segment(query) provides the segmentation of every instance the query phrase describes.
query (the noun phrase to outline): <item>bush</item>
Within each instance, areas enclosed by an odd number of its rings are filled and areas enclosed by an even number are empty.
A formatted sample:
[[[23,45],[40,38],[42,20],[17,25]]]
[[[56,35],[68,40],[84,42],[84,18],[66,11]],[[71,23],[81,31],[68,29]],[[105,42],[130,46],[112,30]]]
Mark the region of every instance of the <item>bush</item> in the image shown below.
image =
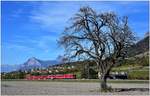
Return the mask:
[[[136,79],[145,80],[149,80],[149,71],[132,71],[128,73],[128,78],[131,79]]]
[[[140,63],[144,66],[149,66],[149,57],[143,57],[142,56],[141,61]]]

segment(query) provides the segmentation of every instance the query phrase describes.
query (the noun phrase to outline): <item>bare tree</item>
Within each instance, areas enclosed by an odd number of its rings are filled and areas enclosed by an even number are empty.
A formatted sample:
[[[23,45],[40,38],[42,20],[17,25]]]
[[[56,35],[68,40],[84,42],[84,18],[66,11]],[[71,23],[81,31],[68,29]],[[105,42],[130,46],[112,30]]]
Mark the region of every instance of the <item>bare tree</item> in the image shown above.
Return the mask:
[[[97,64],[97,68],[101,74],[100,80],[101,78],[101,88],[103,89],[107,89],[107,83],[106,85],[107,78],[112,68],[113,67],[120,63],[125,57],[126,53],[126,48],[130,47],[130,45],[132,45],[134,40],[134,36],[130,29],[128,25],[128,18],[126,17],[121,17],[123,18],[117,17],[117,15],[116,14],[112,12],[96,13],[92,8],[88,7],[82,7],[76,15],[72,18],[71,19],[71,26],[67,27],[62,35],[59,40],[59,44],[63,46],[64,47],[66,51],[66,55],[70,57],[71,58],[76,58],[86,60],[84,59],[92,60]]]

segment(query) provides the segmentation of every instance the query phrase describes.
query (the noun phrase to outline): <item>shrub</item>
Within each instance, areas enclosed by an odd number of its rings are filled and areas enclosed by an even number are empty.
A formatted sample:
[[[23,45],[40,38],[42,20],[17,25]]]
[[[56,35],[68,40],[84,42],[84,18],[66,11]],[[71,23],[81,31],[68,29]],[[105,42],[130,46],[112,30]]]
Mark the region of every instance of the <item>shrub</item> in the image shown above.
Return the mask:
[[[147,80],[149,79],[149,71],[132,71],[128,73],[128,78],[130,79],[134,79]]]

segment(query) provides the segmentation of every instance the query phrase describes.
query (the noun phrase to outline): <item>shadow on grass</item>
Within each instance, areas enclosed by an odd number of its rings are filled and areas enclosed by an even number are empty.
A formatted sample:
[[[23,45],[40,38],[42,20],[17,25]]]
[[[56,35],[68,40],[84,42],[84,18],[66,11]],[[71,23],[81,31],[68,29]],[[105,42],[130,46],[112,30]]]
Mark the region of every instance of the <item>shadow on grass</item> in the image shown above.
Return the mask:
[[[112,88],[112,89],[105,91],[101,91],[100,89],[98,90],[90,90],[90,92],[123,92],[136,91],[142,92],[149,91],[149,88]]]
[[[149,91],[149,88],[114,88],[113,91],[115,92],[119,92],[132,91]]]

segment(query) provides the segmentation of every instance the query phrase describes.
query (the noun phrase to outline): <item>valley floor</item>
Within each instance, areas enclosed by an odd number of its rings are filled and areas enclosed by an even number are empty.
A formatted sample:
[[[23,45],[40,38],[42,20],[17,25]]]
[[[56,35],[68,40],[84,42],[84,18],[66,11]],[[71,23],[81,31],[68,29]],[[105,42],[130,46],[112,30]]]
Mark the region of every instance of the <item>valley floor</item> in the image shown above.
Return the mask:
[[[143,95],[145,96],[149,94],[149,92],[148,90],[142,91],[136,91],[138,90],[132,91],[117,92],[107,93],[101,93],[98,91],[99,87],[99,83],[97,82],[45,82],[27,81],[2,81],[1,84],[1,94],[4,95],[38,95],[72,95],[111,95]],[[112,83],[108,84],[111,85],[113,89],[114,88],[147,88],[147,89],[149,88],[149,84],[147,83],[140,83],[142,84],[134,83]]]

